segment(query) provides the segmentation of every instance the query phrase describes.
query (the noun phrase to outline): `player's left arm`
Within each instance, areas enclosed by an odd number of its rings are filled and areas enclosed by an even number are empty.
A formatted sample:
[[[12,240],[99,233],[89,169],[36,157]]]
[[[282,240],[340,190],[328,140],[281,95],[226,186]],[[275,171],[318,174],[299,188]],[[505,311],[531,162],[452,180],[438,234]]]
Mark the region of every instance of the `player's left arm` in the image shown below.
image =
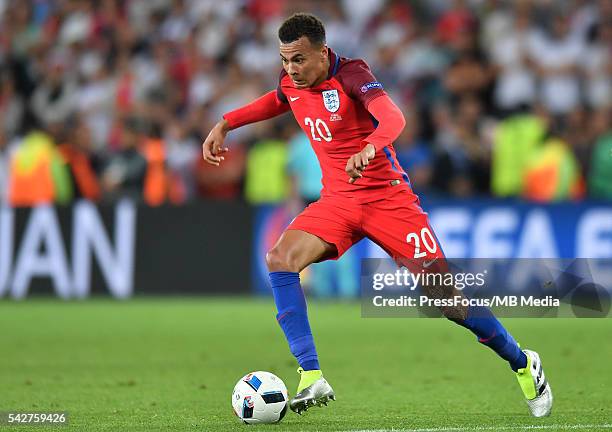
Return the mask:
[[[399,136],[405,126],[405,119],[401,111],[386,93],[381,94],[368,102],[366,108],[374,118],[378,121],[378,125],[374,132],[363,140],[366,144],[362,150],[349,158],[345,169],[349,177],[349,183],[353,183],[358,179],[362,177],[362,173],[366,168],[375,155],[388,145],[392,144]]]

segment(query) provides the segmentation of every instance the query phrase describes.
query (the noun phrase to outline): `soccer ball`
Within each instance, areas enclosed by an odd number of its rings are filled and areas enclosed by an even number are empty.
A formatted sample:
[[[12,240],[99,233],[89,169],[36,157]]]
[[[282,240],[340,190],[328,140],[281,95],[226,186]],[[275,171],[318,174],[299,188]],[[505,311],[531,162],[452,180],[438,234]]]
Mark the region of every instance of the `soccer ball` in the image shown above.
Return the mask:
[[[273,374],[265,371],[257,371],[248,374],[241,378],[235,386],[232,395],[232,403],[233,411],[240,420],[248,424],[278,423],[286,413],[288,396],[287,389],[282,380]]]

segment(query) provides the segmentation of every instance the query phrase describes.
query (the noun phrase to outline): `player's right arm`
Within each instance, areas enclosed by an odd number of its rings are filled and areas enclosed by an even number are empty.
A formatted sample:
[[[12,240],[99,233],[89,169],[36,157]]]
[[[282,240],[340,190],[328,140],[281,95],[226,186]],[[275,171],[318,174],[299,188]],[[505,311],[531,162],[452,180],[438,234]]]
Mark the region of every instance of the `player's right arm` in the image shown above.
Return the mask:
[[[286,112],[291,108],[288,102],[279,97],[278,90],[274,90],[246,105],[223,115],[223,119],[218,122],[213,128],[202,145],[203,155],[204,160],[210,164],[218,166],[225,158],[221,155],[229,150],[227,147],[223,147],[224,140],[228,132],[244,125],[261,121],[277,116]]]

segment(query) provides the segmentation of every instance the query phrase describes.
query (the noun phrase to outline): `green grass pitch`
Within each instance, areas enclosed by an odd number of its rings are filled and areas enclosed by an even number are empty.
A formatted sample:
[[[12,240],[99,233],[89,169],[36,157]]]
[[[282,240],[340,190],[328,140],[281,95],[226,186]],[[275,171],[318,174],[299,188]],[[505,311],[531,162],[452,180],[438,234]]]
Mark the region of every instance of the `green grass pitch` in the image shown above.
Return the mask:
[[[274,431],[383,430],[459,431],[480,430],[612,430],[612,320],[576,319],[504,320],[507,327],[523,345],[539,352],[556,398],[552,417],[545,419],[531,419],[511,370],[467,331],[443,319],[362,319],[359,304],[310,302],[311,323],[324,373],[339,397],[326,408],[313,408],[302,417],[290,412],[279,425],[249,426],[240,424],[231,412],[230,395],[236,380],[251,370],[268,370],[280,376],[293,394],[297,383],[296,366],[276,321],[273,300],[212,298],[168,299],[154,298],[121,302],[97,299],[75,303],[50,300],[0,301],[0,411],[69,411],[70,425],[63,427],[0,427],[5,430],[168,431],[248,431],[254,429]]]

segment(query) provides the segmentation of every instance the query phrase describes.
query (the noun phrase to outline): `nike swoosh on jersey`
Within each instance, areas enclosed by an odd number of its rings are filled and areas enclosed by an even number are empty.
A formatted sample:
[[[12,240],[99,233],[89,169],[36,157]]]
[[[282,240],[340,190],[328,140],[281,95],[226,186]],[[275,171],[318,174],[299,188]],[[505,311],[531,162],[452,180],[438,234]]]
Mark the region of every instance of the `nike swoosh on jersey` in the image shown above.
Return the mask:
[[[292,97],[290,96],[289,98],[291,102],[298,100],[300,98],[299,96],[297,97]]]

